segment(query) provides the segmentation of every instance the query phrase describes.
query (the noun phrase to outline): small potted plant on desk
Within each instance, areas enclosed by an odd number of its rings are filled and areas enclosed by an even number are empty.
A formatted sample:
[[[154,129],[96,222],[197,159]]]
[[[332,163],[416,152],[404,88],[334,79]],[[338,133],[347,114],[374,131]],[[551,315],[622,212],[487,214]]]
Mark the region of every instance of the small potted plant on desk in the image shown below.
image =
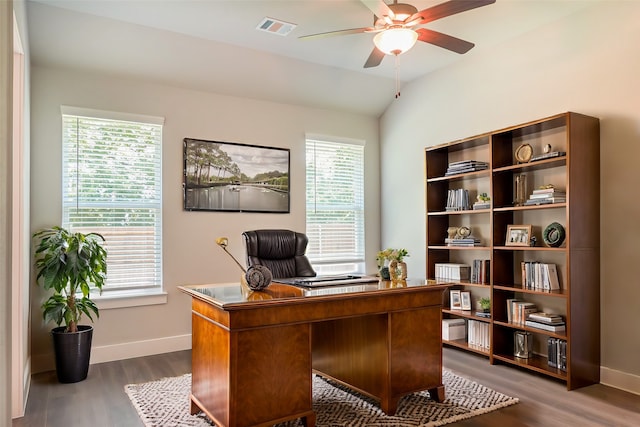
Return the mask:
[[[101,292],[106,276],[106,251],[102,245],[104,239],[100,234],[94,233],[85,234],[78,232],[72,233],[61,227],[54,227],[36,232],[33,237],[38,240],[35,255],[36,280],[45,290],[53,289],[53,294],[42,305],[44,322],[54,321],[58,326],[52,330],[57,376],[61,383],[72,383],[84,380],[87,376],[90,356],[93,326],[79,324],[83,313],[93,322],[92,313],[99,317],[98,308],[90,298],[90,291],[93,286]]]

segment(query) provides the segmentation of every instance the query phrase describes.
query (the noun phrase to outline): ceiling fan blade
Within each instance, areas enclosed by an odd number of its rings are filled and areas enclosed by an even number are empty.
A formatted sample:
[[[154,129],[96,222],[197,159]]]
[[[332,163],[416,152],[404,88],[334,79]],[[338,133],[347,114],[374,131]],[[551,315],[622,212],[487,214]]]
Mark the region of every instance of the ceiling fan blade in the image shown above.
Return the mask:
[[[380,0],[359,0],[371,11],[372,11],[375,16],[380,17],[389,17],[392,21],[395,17],[395,14],[384,1]]]
[[[357,28],[341,30],[320,33],[301,36],[300,35],[299,39],[305,39],[320,38],[325,37],[346,35],[362,33],[375,31],[376,29],[372,27],[363,27],[361,28]]]
[[[378,66],[381,62],[385,55],[383,52],[374,47],[364,66],[364,68],[369,68]]]
[[[465,53],[475,46],[473,43],[445,34],[423,28],[419,28],[415,30],[418,34],[418,40],[441,47],[442,48],[461,54]]]
[[[451,0],[426,9],[425,9],[416,13],[407,19],[405,22],[410,22],[414,25],[418,24],[420,25],[440,19],[449,16],[487,5],[495,3],[496,0]]]

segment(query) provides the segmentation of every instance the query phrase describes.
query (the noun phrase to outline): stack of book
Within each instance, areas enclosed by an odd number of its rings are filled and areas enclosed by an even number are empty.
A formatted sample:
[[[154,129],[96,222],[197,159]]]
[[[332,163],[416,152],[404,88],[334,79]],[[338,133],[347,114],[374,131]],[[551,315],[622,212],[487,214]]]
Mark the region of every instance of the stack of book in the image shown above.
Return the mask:
[[[548,340],[548,365],[556,368],[562,371],[567,371],[566,345],[566,341],[558,338],[553,338],[549,337]]]
[[[525,205],[536,205],[547,204],[562,203],[566,202],[566,192],[558,190],[554,188],[545,188],[543,189],[537,189],[533,191],[529,198],[525,203]]]
[[[548,291],[559,290],[560,286],[556,264],[527,261],[522,261],[521,266],[522,284],[524,289],[536,289]]]
[[[532,156],[532,157],[530,161],[532,162],[546,159],[550,158],[561,157],[566,155],[566,152],[562,151],[555,151],[553,152],[543,153],[536,155]]]
[[[472,283],[485,284],[489,283],[489,274],[490,268],[489,260],[485,259],[474,259],[472,265],[470,282]]]
[[[523,301],[515,299],[506,299],[507,307],[507,316],[508,322],[521,325],[524,325],[527,319],[529,314],[539,311],[537,307],[534,303],[530,302]]]
[[[445,238],[445,244],[448,246],[481,246],[481,240],[470,235],[464,238]]]
[[[489,209],[491,205],[490,206],[490,201],[477,201],[472,205],[473,210],[476,210]]]
[[[470,266],[465,264],[447,263],[435,263],[435,279],[456,280],[469,280],[470,274]]]
[[[446,211],[455,211],[468,210],[470,205],[469,204],[469,195],[467,190],[463,189],[448,189]]]
[[[551,332],[565,332],[565,323],[564,319],[561,315],[549,313],[541,312],[534,312],[528,314],[525,326],[536,328]]]
[[[469,347],[475,347],[484,350],[488,350],[490,342],[489,333],[489,324],[481,321],[469,320],[468,323],[468,339],[467,339]]]
[[[464,160],[466,161],[461,161],[449,163],[445,176],[455,175],[458,174],[477,171],[484,170],[488,169],[488,163],[474,160]]]

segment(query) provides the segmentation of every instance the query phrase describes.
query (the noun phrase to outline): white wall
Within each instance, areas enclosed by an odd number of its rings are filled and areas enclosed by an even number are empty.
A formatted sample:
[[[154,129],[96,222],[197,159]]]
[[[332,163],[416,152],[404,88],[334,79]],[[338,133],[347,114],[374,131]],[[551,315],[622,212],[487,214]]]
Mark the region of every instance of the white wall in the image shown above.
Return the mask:
[[[12,126],[12,86],[13,46],[13,8],[11,2],[1,2],[0,7],[0,91],[1,95],[0,100],[0,264],[0,320],[3,325],[11,325],[12,320],[11,313],[11,254],[12,246],[10,238],[11,234],[11,215],[12,211],[11,198],[11,177],[12,173],[11,162]],[[4,327],[0,333],[0,386],[4,390],[10,389],[11,379],[11,341],[12,337],[11,328]],[[0,400],[0,425],[11,421],[11,398],[6,392]]]
[[[305,162],[304,139],[306,132],[365,140],[366,247],[369,271],[375,271],[375,254],[379,247],[379,151],[377,118],[217,95],[74,71],[33,67],[32,72],[32,137],[31,192],[32,230],[61,223],[61,125],[60,104],[165,117],[163,149],[163,283],[168,295],[168,304],[139,307],[102,310],[95,326],[92,363],[190,347],[190,299],[175,288],[179,285],[239,281],[240,270],[214,242],[219,235],[230,238],[230,250],[237,258],[244,260],[241,232],[257,228],[286,228],[305,231]],[[201,212],[185,212],[182,208],[182,141],[184,137],[207,139],[289,148],[291,152],[291,214],[276,214]],[[32,300],[32,355],[35,372],[54,368],[48,332],[52,325],[42,325],[40,306],[44,298],[43,292],[37,292]]]
[[[417,271],[425,275],[424,147],[447,142],[568,111],[573,111],[601,118],[601,210],[602,380],[640,393],[640,321],[637,317],[637,307],[640,296],[637,266],[640,265],[640,221],[640,200],[637,189],[640,178],[640,168],[636,165],[640,154],[640,93],[637,86],[640,55],[636,41],[640,39],[640,2],[608,1],[491,50],[483,55],[470,52],[464,61],[415,81],[403,88],[402,97],[391,106],[381,119],[382,211],[382,246],[406,247],[412,255],[407,261],[410,274]]]
[[[14,83],[13,104],[13,140],[12,167],[13,178],[12,187],[12,272],[12,297],[11,301],[12,319],[12,393],[12,417],[16,418],[24,414],[31,377],[29,344],[30,286],[29,276],[31,267],[31,243],[29,216],[29,193],[30,189],[29,170],[30,147],[29,140],[30,101],[29,82],[30,77],[28,32],[27,27],[26,6],[24,1],[13,2],[16,25],[16,32],[14,36],[13,79]]]

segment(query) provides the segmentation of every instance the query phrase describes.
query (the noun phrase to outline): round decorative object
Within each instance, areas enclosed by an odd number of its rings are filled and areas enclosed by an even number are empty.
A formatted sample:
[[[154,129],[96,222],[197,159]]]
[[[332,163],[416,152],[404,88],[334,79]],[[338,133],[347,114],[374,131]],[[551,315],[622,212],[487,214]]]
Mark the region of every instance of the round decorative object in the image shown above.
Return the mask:
[[[471,231],[469,227],[463,226],[458,229],[458,235],[463,238],[464,238],[468,237],[471,233]]]
[[[546,227],[543,232],[542,236],[545,244],[550,247],[557,247],[561,246],[564,241],[565,237],[565,230],[563,226],[557,222],[553,222]]]
[[[255,290],[261,290],[267,287],[271,283],[272,279],[272,274],[270,270],[266,267],[262,265],[253,265],[248,268],[245,274],[247,284],[250,289]]]
[[[546,144],[543,148],[543,153],[547,154],[548,153],[552,152],[551,151],[552,146],[550,144]]]
[[[530,161],[533,153],[533,150],[530,144],[522,144],[517,148],[515,152],[515,156],[516,160],[520,163],[526,163]]]

